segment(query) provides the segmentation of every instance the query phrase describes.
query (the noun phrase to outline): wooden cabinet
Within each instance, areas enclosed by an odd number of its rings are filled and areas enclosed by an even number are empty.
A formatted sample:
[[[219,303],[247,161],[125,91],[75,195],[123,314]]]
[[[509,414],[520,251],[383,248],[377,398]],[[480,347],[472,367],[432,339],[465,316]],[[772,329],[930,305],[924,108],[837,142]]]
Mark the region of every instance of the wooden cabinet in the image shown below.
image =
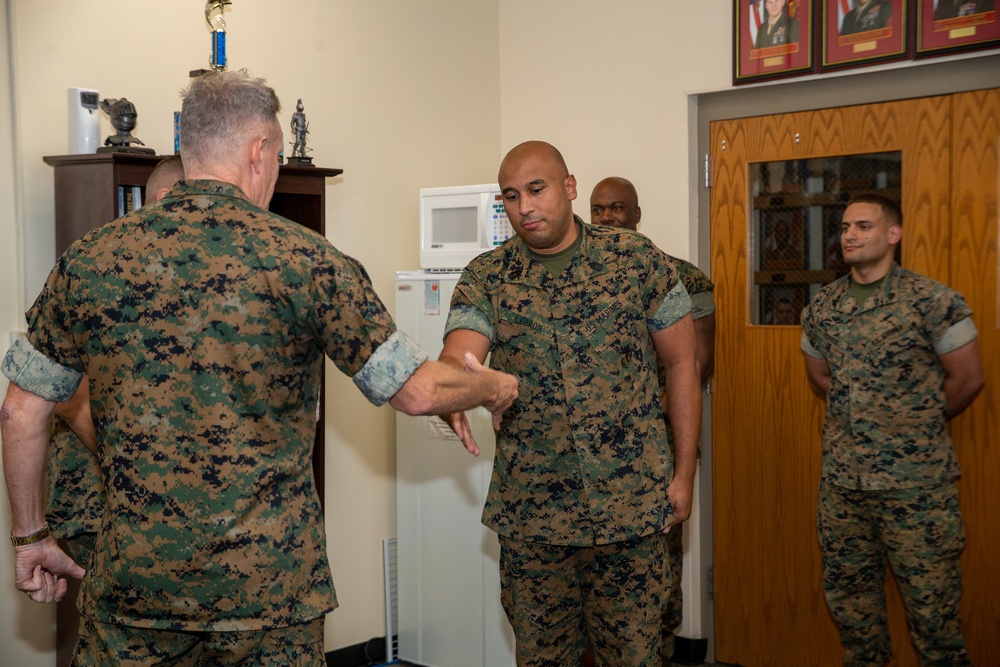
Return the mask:
[[[56,254],[61,254],[73,242],[88,232],[126,213],[120,205],[119,187],[130,191],[136,187],[145,201],[145,184],[152,170],[166,156],[120,153],[87,154],[44,157],[44,161],[54,167],[56,236]],[[325,193],[326,179],[341,174],[343,169],[312,167],[295,167],[285,165],[281,167],[270,206],[270,210],[321,234],[325,234]]]
[[[145,184],[156,165],[167,156],[120,153],[95,153],[45,157],[44,161],[54,167],[55,196],[56,254],[60,255],[74,242],[90,231],[126,213],[128,197],[136,193],[145,202]],[[296,222],[325,236],[325,203],[326,179],[343,173],[343,169],[282,165],[269,207],[271,211]],[[76,582],[71,582],[71,590],[57,607],[57,665],[69,665],[77,633]],[[321,503],[324,496],[323,472],[324,468],[324,425],[321,413],[312,457],[317,490]]]

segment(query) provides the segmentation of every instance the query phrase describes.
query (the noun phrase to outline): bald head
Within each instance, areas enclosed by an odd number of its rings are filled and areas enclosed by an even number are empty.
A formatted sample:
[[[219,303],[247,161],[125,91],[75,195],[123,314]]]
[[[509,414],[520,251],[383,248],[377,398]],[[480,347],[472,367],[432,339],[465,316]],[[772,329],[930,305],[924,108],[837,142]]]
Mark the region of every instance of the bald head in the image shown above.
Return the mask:
[[[641,210],[638,204],[638,199],[636,190],[632,183],[626,179],[619,177],[610,177],[604,179],[597,184],[592,193],[590,203],[591,223],[597,225],[615,226],[632,230],[636,230],[641,217]]]
[[[577,226],[574,222],[572,202],[577,196],[575,178],[570,174],[561,153],[551,145],[540,141],[529,141],[516,146],[505,157],[499,169],[498,180],[508,218],[515,231],[528,247],[539,254],[554,254],[571,246],[577,237]]]
[[[558,150],[552,145],[542,141],[527,141],[515,147],[508,152],[501,164],[498,179],[502,190],[505,170],[509,171],[527,161],[544,164],[554,172],[559,178],[566,178],[569,174],[564,158]]]

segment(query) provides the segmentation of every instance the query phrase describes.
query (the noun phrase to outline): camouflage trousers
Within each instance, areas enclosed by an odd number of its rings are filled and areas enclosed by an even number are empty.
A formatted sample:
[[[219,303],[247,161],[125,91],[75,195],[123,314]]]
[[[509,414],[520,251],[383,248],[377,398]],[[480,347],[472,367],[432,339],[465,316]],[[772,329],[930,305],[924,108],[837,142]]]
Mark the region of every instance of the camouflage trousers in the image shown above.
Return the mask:
[[[516,658],[518,667],[565,667],[579,664],[589,639],[597,667],[661,667],[660,640],[663,603],[670,590],[669,572],[666,563],[666,535],[658,533],[633,540],[591,547],[576,547],[540,544],[500,537],[500,571],[502,603],[516,639]]]
[[[822,482],[819,489],[818,530],[823,562],[823,584],[826,601],[839,631],[844,650],[844,666],[881,666],[889,660],[892,651],[887,622],[885,587],[886,564],[891,568],[903,599],[908,627],[921,664],[955,667],[970,665],[962,634],[959,613],[962,584],[959,558],[965,543],[956,484],[950,482],[910,489],[872,492],[850,490]]]
[[[292,626],[264,630],[229,632],[180,632],[118,625],[82,618],[80,632],[72,662],[73,667],[143,667],[151,665],[177,667],[234,667],[238,665],[248,667],[325,667],[323,617]]]
[[[681,585],[683,554],[683,524],[677,524],[672,526],[666,537],[670,578],[672,585],[669,593],[665,601],[662,622],[662,656],[664,661],[669,660],[673,655],[675,648],[675,632],[682,622],[683,606],[683,597]]]

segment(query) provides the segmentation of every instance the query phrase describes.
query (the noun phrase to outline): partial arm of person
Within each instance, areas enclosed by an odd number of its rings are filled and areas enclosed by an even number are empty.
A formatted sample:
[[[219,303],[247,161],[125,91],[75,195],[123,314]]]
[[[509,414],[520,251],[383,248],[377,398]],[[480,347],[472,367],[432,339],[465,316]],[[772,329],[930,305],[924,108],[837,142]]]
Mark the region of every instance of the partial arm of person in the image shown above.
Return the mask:
[[[714,358],[716,318],[714,312],[694,321],[701,387],[705,388],[714,371]]]
[[[517,397],[517,379],[513,376],[486,368],[474,360],[462,370],[440,361],[425,361],[390,400],[390,404],[396,409],[409,415],[433,415],[467,410],[481,405],[496,415],[501,415]]]
[[[482,405],[493,414],[494,427],[498,429],[501,416],[517,397],[518,380],[513,376],[486,368],[482,365],[490,344],[484,335],[462,329],[449,335],[439,361],[425,361],[390,401],[393,407],[409,414],[438,414],[449,423],[469,452],[478,455],[479,450],[463,411]],[[448,342],[464,338],[460,333],[478,336],[485,344],[456,351],[448,346]],[[473,337],[470,342],[479,343]]]
[[[4,472],[12,514],[12,535],[21,537],[33,534],[45,526],[45,513],[43,483],[49,436],[48,419],[54,408],[54,403],[25,390],[11,382],[0,412],[0,431],[2,431]],[[64,577],[82,578],[86,572],[60,549],[52,537],[48,536],[36,542],[16,547],[15,566],[15,586],[37,602],[53,602],[62,599],[66,594],[68,583]]]
[[[490,341],[485,335],[468,329],[455,329],[447,335],[442,351],[439,356],[440,362],[458,370],[468,367],[469,363],[483,364],[489,351]],[[472,436],[471,427],[465,412],[448,411],[440,415],[445,420],[462,441],[468,451],[477,457],[480,451]],[[499,431],[502,414],[491,410],[493,417],[493,429]]]
[[[972,341],[952,351],[938,355],[945,374],[944,387],[947,407],[946,414],[946,419],[951,420],[963,412],[973,401],[982,389],[985,383],[984,372],[978,346],[977,339]]]
[[[827,361],[823,358],[815,357],[803,351],[805,367],[810,386],[813,392],[821,399],[825,400],[830,388],[831,380],[831,371]]]
[[[666,413],[674,433],[674,474],[667,491],[673,510],[673,524],[680,524],[690,516],[693,499],[693,488],[697,458],[697,448],[701,422],[702,396],[699,381],[695,328],[692,317],[688,314],[667,327],[652,334],[653,345],[666,373]]]
[[[92,418],[89,399],[89,379],[84,376],[74,396],[67,402],[55,404],[54,413],[66,422],[74,433],[86,447],[96,455],[97,451],[96,434]]]

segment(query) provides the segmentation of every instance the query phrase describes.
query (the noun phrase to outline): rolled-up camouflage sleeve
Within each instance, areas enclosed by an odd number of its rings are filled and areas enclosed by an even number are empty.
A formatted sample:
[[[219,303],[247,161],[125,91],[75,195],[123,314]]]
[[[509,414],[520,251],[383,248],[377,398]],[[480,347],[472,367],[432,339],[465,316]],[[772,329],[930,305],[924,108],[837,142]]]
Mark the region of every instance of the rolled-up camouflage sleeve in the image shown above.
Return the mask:
[[[453,305],[449,312],[443,336],[447,338],[448,334],[457,329],[466,329],[478,332],[487,337],[492,345],[494,334],[494,329],[492,324],[484,313],[475,307],[466,305]]]
[[[978,331],[971,317],[968,317],[958,322],[947,329],[940,339],[933,343],[933,348],[936,354],[942,355],[962,347],[978,337]]]
[[[716,306],[711,292],[689,293],[692,303],[692,318],[696,320],[706,317],[716,312]]]
[[[421,364],[428,359],[427,353],[413,340],[401,331],[396,331],[381,345],[375,351],[358,373],[353,376],[353,381],[371,403],[382,406],[394,396]]]
[[[21,335],[7,351],[2,364],[2,372],[10,381],[19,387],[49,401],[62,402],[68,401],[75,393],[83,377],[83,373],[62,365],[50,359],[33,347],[26,337]]]
[[[659,307],[654,314],[648,321],[648,327],[651,332],[655,332],[667,328],[692,311],[692,301],[684,285],[678,282],[666,295]]]
[[[812,357],[820,359],[824,359],[823,354],[812,345],[806,333],[804,331],[800,340],[800,349],[806,354]]]

